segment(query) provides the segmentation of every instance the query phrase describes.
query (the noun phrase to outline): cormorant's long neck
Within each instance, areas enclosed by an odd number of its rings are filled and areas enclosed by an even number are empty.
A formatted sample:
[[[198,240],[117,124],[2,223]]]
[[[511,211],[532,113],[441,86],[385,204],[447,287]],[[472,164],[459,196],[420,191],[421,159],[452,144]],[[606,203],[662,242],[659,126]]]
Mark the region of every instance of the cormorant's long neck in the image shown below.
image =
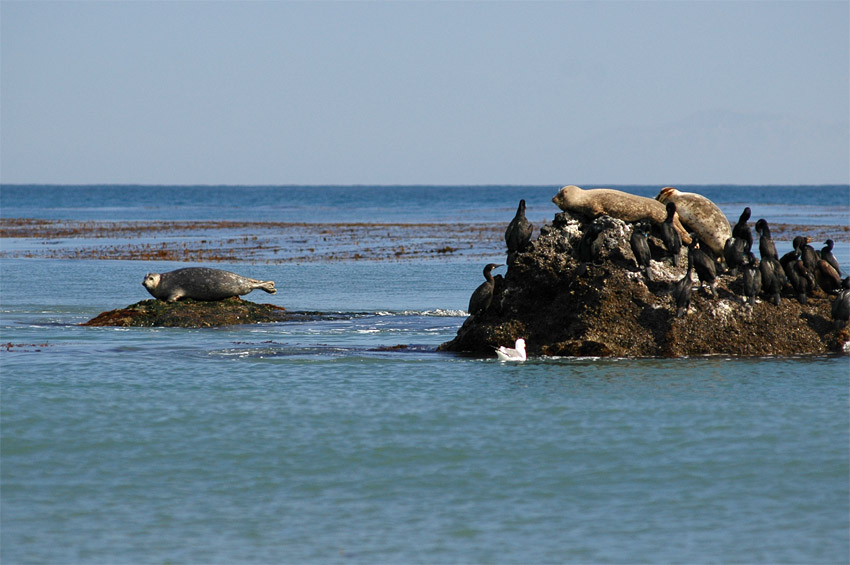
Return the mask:
[[[494,283],[494,279],[491,273],[491,269],[486,269],[484,272],[484,276],[487,282],[491,283],[492,284]]]

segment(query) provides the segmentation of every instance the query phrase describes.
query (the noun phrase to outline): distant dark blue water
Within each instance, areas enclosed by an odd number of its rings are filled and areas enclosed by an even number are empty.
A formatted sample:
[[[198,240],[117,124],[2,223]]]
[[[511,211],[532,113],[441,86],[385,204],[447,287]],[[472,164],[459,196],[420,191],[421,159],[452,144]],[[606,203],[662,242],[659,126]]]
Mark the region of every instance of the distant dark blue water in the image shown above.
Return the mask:
[[[349,186],[309,187],[297,186],[268,187],[238,186],[69,186],[4,185],[0,187],[0,217],[34,217],[50,219],[120,220],[222,220],[302,222],[502,222],[511,217],[520,198],[527,200],[529,220],[550,219],[557,209],[551,201],[559,186]],[[753,218],[766,217],[771,223],[850,224],[850,186],[833,186],[683,186],[677,188],[701,193],[715,202],[730,219],[736,220],[745,206],[751,206]],[[661,186],[623,186],[614,188],[653,198]]]
[[[103,311],[148,298],[139,281],[148,269],[169,270],[186,264],[151,262],[7,259],[0,262],[0,544],[2,563],[155,563],[662,562],[848,563],[850,554],[850,357],[840,356],[788,358],[604,359],[533,359],[521,365],[435,352],[436,346],[454,336],[481,271],[479,263],[449,257],[444,260],[213,265],[277,281],[279,294],[248,298],[293,309],[341,312],[340,319],[198,330],[151,328],[88,328],[77,325]],[[529,218],[552,220],[554,187],[1,187],[1,217],[119,220],[180,220],[440,222],[506,222],[520,197],[529,201]],[[703,187],[732,219],[745,205],[774,222],[847,226],[850,190],[846,187]],[[634,187],[633,191],[653,197],[659,187]]]

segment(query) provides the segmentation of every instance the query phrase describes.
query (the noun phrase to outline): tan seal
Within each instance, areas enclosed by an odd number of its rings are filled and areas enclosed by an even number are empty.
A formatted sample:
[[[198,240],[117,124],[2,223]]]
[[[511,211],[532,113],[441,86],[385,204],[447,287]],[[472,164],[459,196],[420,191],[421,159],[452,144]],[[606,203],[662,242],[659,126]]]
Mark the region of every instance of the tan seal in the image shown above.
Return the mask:
[[[671,187],[664,187],[656,197],[656,200],[663,204],[670,202],[675,203],[681,222],[688,230],[696,233],[701,241],[710,248],[716,257],[722,258],[725,243],[732,235],[732,229],[726,217],[714,203],[704,196],[697,193],[683,192]]]
[[[574,185],[562,187],[552,200],[558,207],[565,211],[574,212],[587,216],[594,217],[604,214],[629,222],[636,222],[645,219],[649,219],[658,224],[664,223],[667,213],[665,205],[656,200],[613,189],[599,188],[586,190]],[[674,227],[681,237],[682,243],[690,244],[691,239],[676,215],[673,220]]]

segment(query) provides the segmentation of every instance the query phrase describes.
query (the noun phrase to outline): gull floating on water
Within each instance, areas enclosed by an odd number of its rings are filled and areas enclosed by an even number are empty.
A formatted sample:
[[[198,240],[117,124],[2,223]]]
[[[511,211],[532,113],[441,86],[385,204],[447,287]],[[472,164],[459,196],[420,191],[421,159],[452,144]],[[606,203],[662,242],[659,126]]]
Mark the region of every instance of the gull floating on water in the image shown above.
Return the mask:
[[[521,338],[516,340],[515,349],[507,348],[502,346],[495,350],[500,361],[525,361],[527,357],[525,347],[525,340]]]

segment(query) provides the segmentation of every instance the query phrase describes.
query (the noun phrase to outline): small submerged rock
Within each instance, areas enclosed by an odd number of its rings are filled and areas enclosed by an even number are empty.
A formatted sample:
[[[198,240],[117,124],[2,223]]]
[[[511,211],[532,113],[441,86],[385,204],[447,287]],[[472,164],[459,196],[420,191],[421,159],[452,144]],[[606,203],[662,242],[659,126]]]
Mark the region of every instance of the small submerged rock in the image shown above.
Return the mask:
[[[849,336],[847,329],[834,330],[830,312],[832,297],[823,294],[811,296],[805,305],[799,303],[788,289],[778,306],[760,298],[752,307],[742,302],[743,286],[739,276],[721,275],[717,278],[718,297],[711,296],[707,288],[700,290],[695,276],[690,307],[686,315],[677,319],[675,300],[671,295],[672,286],[686,274],[687,250],[683,248],[678,267],[673,265],[659,238],[649,235],[652,279],[648,281],[635,259],[629,242],[634,225],[605,215],[593,220],[562,211],[524,251],[509,255],[505,278],[497,277],[491,306],[485,312],[467,319],[453,340],[439,346],[442,351],[471,352],[490,355],[494,346],[511,346],[517,338],[525,338],[529,354],[559,356],[672,357],[699,355],[734,355],[747,356],[817,354],[845,351]]]
[[[80,325],[87,326],[150,327],[173,327],[196,328],[286,321],[293,318],[285,308],[269,304],[260,304],[234,297],[218,301],[199,301],[187,299],[172,303],[151,299],[145,300],[120,309],[105,312]]]

